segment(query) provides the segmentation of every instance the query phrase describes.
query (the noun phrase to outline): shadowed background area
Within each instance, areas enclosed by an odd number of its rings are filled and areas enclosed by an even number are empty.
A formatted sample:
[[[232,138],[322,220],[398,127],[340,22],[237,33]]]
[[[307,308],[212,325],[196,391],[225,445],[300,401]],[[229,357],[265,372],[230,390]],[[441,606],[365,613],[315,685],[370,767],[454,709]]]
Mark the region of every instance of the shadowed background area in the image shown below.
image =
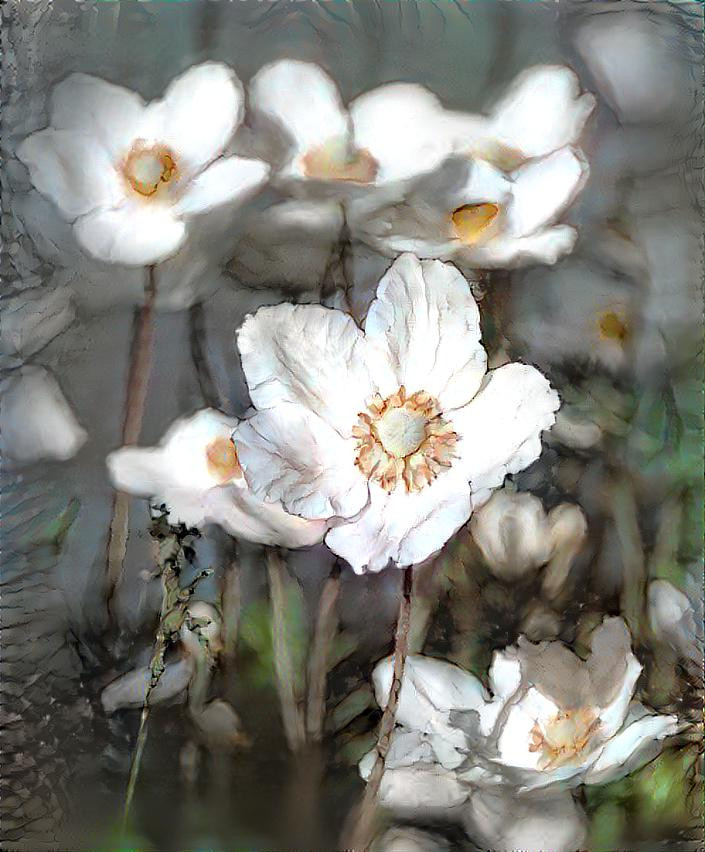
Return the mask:
[[[2,657],[0,682],[4,758],[0,784],[3,849],[120,849],[120,817],[139,714],[126,708],[106,716],[100,691],[119,674],[148,661],[161,594],[154,573],[148,502],[132,499],[125,574],[109,613],[106,603],[105,559],[113,496],[104,457],[119,445],[135,308],[141,303],[145,272],[87,261],[52,204],[37,193],[13,151],[24,136],[46,125],[50,89],[73,70],[94,74],[155,99],[173,77],[206,58],[227,62],[245,84],[266,62],[288,56],[320,63],[338,83],[345,101],[378,84],[399,80],[423,83],[453,109],[483,111],[521,70],[538,63],[568,63],[599,102],[584,141],[591,179],[567,217],[581,232],[575,251],[558,265],[491,274],[480,286],[484,339],[491,361],[511,357],[540,367],[562,394],[563,410],[538,462],[514,479],[514,488],[539,495],[547,511],[565,501],[581,505],[589,527],[558,588],[547,595],[538,576],[499,577],[465,528],[417,575],[412,650],[445,657],[484,677],[491,653],[524,633],[534,640],[558,638],[578,646],[603,613],[625,614],[645,669],[639,686],[654,708],[696,721],[701,710],[702,514],[702,11],[698,3],[460,1],[323,2],[84,2],[24,0],[3,6],[2,178],[3,300],[2,361]],[[362,786],[356,764],[372,743],[379,714],[368,683],[372,666],[391,649],[401,574],[392,570],[359,577],[342,565],[337,657],[330,675],[325,738],[292,758],[280,721],[264,552],[257,546],[232,542],[213,527],[194,541],[185,579],[206,567],[215,571],[198,585],[198,598],[218,603],[236,565],[241,616],[233,658],[217,672],[211,689],[236,707],[245,737],[232,751],[202,745],[181,705],[158,706],[153,715],[130,828],[134,849],[332,849]],[[235,332],[250,311],[286,300],[317,301],[320,293],[247,288],[224,266],[201,262],[205,234],[232,258],[237,224],[215,214],[207,214],[179,257],[167,263],[156,323],[155,358],[140,443],[155,444],[173,419],[208,404],[240,417],[250,405],[235,346]],[[644,775],[586,793],[591,849],[697,849],[699,763],[687,742]],[[288,556],[288,635],[301,676],[324,581],[335,560],[323,545]],[[36,427],[46,395],[60,394],[73,413],[67,435]],[[352,254],[345,268],[353,287],[377,280],[388,260]],[[681,631],[657,605],[658,581],[686,595]],[[435,830],[440,849],[476,848],[456,825],[420,825]],[[54,444],[54,458],[37,460],[37,446]],[[60,460],[63,444],[81,444],[69,461]],[[266,209],[266,196],[237,216]]]

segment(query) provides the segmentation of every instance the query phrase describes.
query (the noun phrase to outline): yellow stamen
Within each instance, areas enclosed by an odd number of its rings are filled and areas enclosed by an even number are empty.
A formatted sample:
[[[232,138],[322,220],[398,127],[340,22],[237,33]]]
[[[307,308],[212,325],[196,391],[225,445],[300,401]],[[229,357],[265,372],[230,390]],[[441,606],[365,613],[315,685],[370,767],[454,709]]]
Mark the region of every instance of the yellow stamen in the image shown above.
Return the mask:
[[[124,163],[123,172],[126,179],[131,188],[141,196],[148,197],[155,195],[161,187],[173,180],[177,170],[176,162],[170,150],[161,144],[146,148],[138,140],[133,147]]]
[[[377,173],[378,165],[376,161],[367,150],[351,150],[342,140],[334,139],[310,150],[302,158],[302,166],[303,172],[308,178],[366,184],[373,181]]]
[[[610,310],[601,314],[598,319],[598,326],[600,335],[603,339],[615,341],[620,344],[624,344],[629,335],[629,328],[622,318],[614,311]]]
[[[242,471],[239,461],[236,448],[232,440],[226,437],[218,437],[206,446],[206,459],[209,473],[222,485],[242,476]]]
[[[486,231],[495,221],[499,215],[500,207],[493,203],[481,203],[464,205],[456,209],[451,216],[456,235],[465,245],[473,245],[482,239]]]

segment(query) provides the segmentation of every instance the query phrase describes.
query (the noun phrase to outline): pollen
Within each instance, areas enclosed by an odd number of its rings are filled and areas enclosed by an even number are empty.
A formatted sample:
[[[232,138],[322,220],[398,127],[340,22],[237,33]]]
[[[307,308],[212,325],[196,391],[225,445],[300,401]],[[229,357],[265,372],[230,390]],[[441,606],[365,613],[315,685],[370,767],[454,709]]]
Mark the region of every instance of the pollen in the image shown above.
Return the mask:
[[[600,720],[592,710],[587,708],[561,711],[544,724],[536,723],[531,732],[530,752],[540,752],[539,765],[541,769],[553,768],[571,763],[582,754],[600,725]]]
[[[488,231],[497,219],[500,211],[499,205],[492,203],[480,203],[463,205],[452,212],[451,218],[457,238],[465,245],[474,245],[488,235]]]
[[[353,429],[353,435],[357,439],[356,465],[369,480],[377,482],[389,494],[400,484],[409,492],[419,491],[452,465],[458,436],[442,417],[438,403],[430,394],[420,390],[409,396],[402,385],[396,393],[384,399],[377,394],[369,404],[366,412],[359,413],[358,423]]]
[[[229,437],[219,437],[208,444],[205,451],[208,471],[219,484],[223,485],[242,476],[242,472],[234,442]]]
[[[352,149],[342,140],[336,138],[306,152],[302,159],[302,168],[306,177],[314,179],[331,180],[364,184],[371,183],[377,175],[378,163],[366,149]]]
[[[598,316],[598,326],[600,337],[605,340],[613,341],[621,345],[624,344],[629,336],[629,329],[623,318],[615,310],[608,310]]]
[[[160,189],[173,180],[177,171],[176,161],[171,151],[164,146],[158,145],[150,147],[145,147],[138,142],[133,147],[124,164],[123,171],[125,177],[131,188],[141,196],[150,197],[158,193]]]

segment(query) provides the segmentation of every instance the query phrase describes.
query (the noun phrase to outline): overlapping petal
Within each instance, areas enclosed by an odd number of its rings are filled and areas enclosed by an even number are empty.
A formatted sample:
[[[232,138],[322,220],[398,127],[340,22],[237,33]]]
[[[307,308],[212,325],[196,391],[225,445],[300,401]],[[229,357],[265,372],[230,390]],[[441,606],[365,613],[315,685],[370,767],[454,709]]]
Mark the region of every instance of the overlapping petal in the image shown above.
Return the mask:
[[[235,201],[242,202],[256,192],[266,181],[269,174],[269,166],[260,160],[233,156],[219,159],[188,184],[184,194],[173,207],[178,214],[189,215],[205,212],[226,203]]]

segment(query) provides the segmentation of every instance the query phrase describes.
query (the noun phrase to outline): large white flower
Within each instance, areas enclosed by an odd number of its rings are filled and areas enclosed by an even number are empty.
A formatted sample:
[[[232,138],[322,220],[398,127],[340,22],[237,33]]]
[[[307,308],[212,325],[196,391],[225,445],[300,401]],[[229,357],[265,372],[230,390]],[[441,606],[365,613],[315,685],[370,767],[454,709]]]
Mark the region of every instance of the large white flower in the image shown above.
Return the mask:
[[[242,118],[244,96],[239,81],[229,67],[209,61],[188,70],[169,85],[162,99],[147,104],[134,92],[82,73],[72,74],[53,89],[49,127],[29,136],[18,146],[17,156],[28,166],[33,184],[56,204],[65,218],[73,222],[74,233],[85,250],[101,260],[133,266],[155,264],[174,254],[186,238],[186,219],[229,201],[245,199],[266,180],[270,168],[260,160],[222,155]]]
[[[326,527],[325,522],[306,520],[286,513],[279,504],[262,502],[250,492],[242,475],[236,447],[230,437],[238,421],[212,409],[205,409],[176,421],[166,433],[158,446],[152,448],[124,447],[109,454],[107,461],[111,477],[116,487],[129,493],[149,497],[166,504],[171,522],[195,526],[212,523],[218,524],[232,535],[257,543],[295,548],[314,544],[322,540]]]
[[[557,221],[584,186],[589,170],[585,158],[575,146],[595,102],[592,94],[580,94],[578,79],[570,69],[558,66],[537,66],[524,72],[487,117],[447,114],[437,132],[450,140],[448,147],[454,156],[404,190],[404,194],[381,205],[375,196],[350,200],[348,211],[352,234],[390,256],[410,250],[422,257],[453,259],[465,267],[504,267],[537,261],[551,264],[574,247],[576,230]]]
[[[287,304],[263,308],[244,322],[237,339],[252,401],[259,411],[239,425],[235,433],[240,461],[252,491],[263,499],[281,501],[287,510],[307,518],[347,518],[327,534],[326,544],[357,570],[381,570],[391,561],[401,566],[418,563],[439,549],[468,518],[474,503],[480,502],[511,473],[519,471],[540,456],[540,432],[552,425],[559,400],[544,377],[531,366],[513,363],[487,373],[487,356],[480,342],[479,313],[466,281],[453,266],[436,261],[421,262],[409,254],[400,257],[382,278],[362,331],[348,314],[319,306]]]
[[[657,755],[663,739],[679,730],[678,720],[673,716],[652,714],[632,698],[641,666],[631,651],[629,634],[622,618],[607,618],[592,634],[592,653],[584,662],[558,641],[535,645],[522,638],[516,646],[495,653],[489,676],[490,697],[478,679],[451,663],[415,655],[407,659],[396,717],[397,724],[383,782],[391,806],[403,808],[407,796],[416,797],[416,790],[403,781],[416,773],[423,778],[434,772],[445,779],[445,789],[455,784],[458,805],[476,788],[506,787],[525,792],[544,788],[608,782],[626,774]],[[373,676],[378,703],[384,707],[389,695],[393,661],[389,657],[377,665]],[[360,765],[362,775],[367,774],[371,760],[368,755]]]

